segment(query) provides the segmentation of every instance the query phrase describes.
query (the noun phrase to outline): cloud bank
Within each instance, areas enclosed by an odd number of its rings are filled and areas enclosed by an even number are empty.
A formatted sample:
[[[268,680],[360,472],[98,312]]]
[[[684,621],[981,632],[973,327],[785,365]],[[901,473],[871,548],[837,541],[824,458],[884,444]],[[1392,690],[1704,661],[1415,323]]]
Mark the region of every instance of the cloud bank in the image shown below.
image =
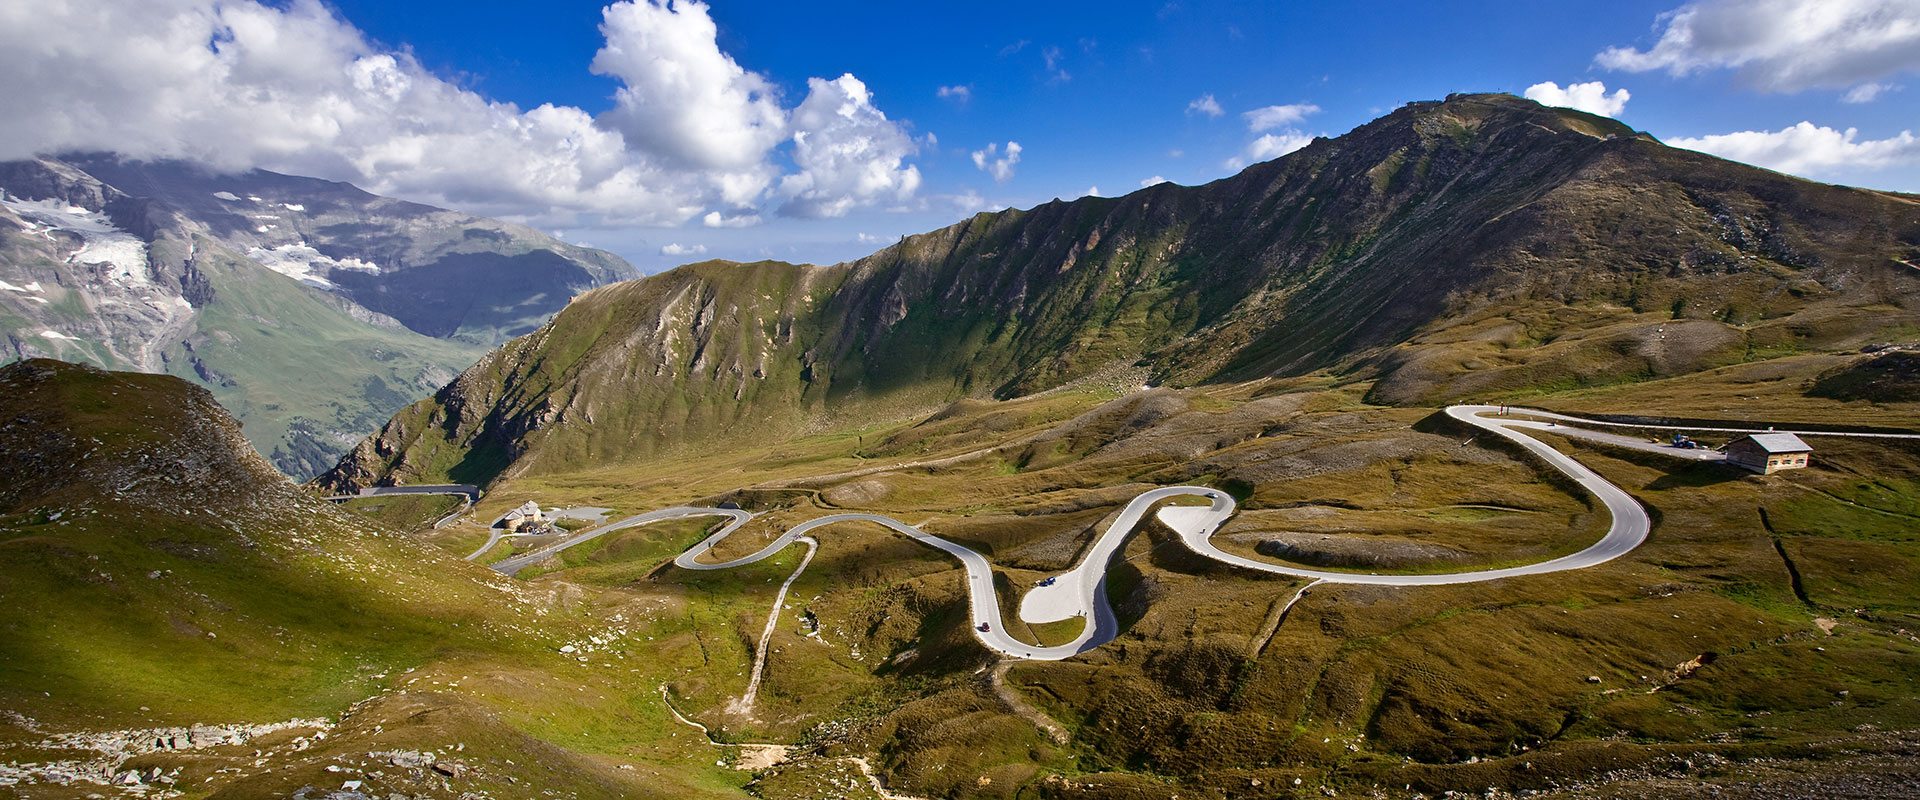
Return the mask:
[[[1779,131],[1742,131],[1734,133],[1667,139],[1668,144],[1793,174],[1815,176],[1849,170],[1882,168],[1896,165],[1920,163],[1920,141],[1909,130],[1885,139],[1859,140],[1857,129],[1838,130],[1804,121]]]
[[[866,85],[849,73],[834,80],[810,79],[808,96],[793,113],[793,160],[800,171],[781,180],[780,193],[787,198],[780,210],[785,215],[810,218],[841,217],[853,208],[886,200],[903,201],[913,196],[922,181],[918,169],[903,162],[919,148],[910,136],[875,106]]]
[[[526,109],[495,101],[433,74],[406,53],[382,49],[317,0],[295,0],[281,8],[251,0],[74,0],[60,4],[0,3],[0,71],[8,76],[0,128],[0,160],[71,151],[111,151],[136,159],[182,158],[233,171],[257,167],[347,181],[375,192],[496,215],[563,222],[583,214],[616,223],[676,225],[695,219],[719,228],[754,219],[762,204],[796,216],[836,216],[861,205],[898,201],[919,187],[913,139],[902,125],[885,117],[858,78],[810,79],[806,99],[789,110],[769,78],[744,68],[719,48],[707,5],[696,0],[624,0],[603,10],[603,44],[591,68],[620,82],[611,108],[597,115],[577,107],[548,104]]]
[[[1733,69],[1745,83],[1764,91],[1783,92],[1856,86],[1895,74],[1920,69],[1920,4],[1909,0],[1698,0],[1659,16],[1660,37],[1650,48],[1614,47],[1599,52],[1594,61],[1604,68],[1636,72],[1663,70],[1676,77],[1710,69]]]

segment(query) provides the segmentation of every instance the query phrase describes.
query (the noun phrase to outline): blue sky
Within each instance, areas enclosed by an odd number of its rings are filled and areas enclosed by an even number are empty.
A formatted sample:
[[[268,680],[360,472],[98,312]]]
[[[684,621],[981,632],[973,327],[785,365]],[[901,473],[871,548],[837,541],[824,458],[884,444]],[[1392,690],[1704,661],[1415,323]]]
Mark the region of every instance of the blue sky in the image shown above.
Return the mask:
[[[1920,146],[1911,135],[1920,101],[1920,3],[1913,0],[1724,0],[1588,3],[922,3],[893,8],[850,2],[621,3],[587,2],[510,3],[338,0],[205,10],[212,0],[152,0],[163,12],[212,14],[215,38],[228,30],[232,43],[215,49],[212,70],[90,79],[182,83],[214,97],[280,92],[287,101],[254,114],[290,113],[281,135],[215,146],[212,120],[162,118],[72,143],[142,154],[184,156],[354,180],[369,189],[523,220],[623,255],[648,272],[702,257],[829,262],[861,255],[898,236],[951,223],[976,210],[1135,190],[1151,178],[1204,183],[1318,135],[1335,136],[1405,103],[1463,91],[1541,92],[1536,96],[1609,114],[1666,140],[1823,180],[1920,192]],[[351,73],[350,86],[303,87],[306,74]],[[298,105],[348,109],[318,125]],[[512,130],[512,136],[472,137],[460,127]],[[1278,106],[1258,131],[1247,112]],[[125,19],[129,38],[156,23]]]

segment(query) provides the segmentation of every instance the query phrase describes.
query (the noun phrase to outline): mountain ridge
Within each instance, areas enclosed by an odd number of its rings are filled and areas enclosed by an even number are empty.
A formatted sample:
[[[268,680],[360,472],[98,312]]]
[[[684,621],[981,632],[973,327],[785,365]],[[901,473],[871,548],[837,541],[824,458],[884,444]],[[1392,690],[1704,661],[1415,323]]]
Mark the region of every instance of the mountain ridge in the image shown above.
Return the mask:
[[[1731,363],[1770,349],[1856,347],[1878,331],[1915,321],[1920,285],[1892,263],[1920,251],[1920,215],[1910,201],[1880,193],[1812,183],[1666,146],[1613,120],[1500,95],[1457,95],[1407,106],[1345,134],[1199,187],[1153,186],[1120,198],[1086,198],[975,216],[949,227],[908,237],[865,258],[827,267],[703,262],[586,294],[538,332],[507,345],[432,398],[404,410],[321,480],[335,489],[388,481],[485,480],[592,460],[634,458],[737,434],[742,424],[772,436],[926,409],[962,397],[1011,397],[1045,390],[1119,366],[1145,367],[1154,381],[1184,384],[1325,372],[1337,379],[1375,381],[1370,400],[1392,404],[1429,403],[1575,381],[1613,381],[1673,374]]]

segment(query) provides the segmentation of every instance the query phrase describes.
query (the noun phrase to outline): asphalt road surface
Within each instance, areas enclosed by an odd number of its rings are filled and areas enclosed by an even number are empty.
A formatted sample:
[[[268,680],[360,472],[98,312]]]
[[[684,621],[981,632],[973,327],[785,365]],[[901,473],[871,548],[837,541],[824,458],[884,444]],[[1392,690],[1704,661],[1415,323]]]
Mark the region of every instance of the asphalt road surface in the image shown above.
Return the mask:
[[[342,500],[390,495],[457,495],[466,496],[470,501],[477,501],[482,493],[478,486],[463,484],[424,484],[418,485],[370,487],[355,494],[330,496],[323,499],[332,500]]]
[[[1761,433],[1789,433],[1801,436],[1840,437],[1918,440],[1920,434],[1830,431],[1813,429],[1789,428],[1753,428],[1646,424],[1605,421],[1541,410],[1514,406],[1508,406],[1509,415],[1522,415],[1573,423],[1578,425],[1692,432],[1740,433],[1744,434]],[[1493,406],[1466,406],[1479,409],[1484,413],[1495,413],[1499,410]]]
[[[751,513],[735,509],[724,509],[685,507],[675,507],[643,513],[608,525],[595,528],[549,546],[505,559],[490,565],[493,569],[507,575],[515,575],[518,571],[555,555],[565,550],[617,531],[665,520],[701,516],[726,516],[734,519],[716,535],[729,533],[753,517]]]
[[[1233,499],[1222,491],[1196,485],[1158,488],[1135,496],[1072,568],[1053,577],[1051,585],[1031,587],[1021,599],[1018,616],[1026,623],[1046,623],[1082,617],[1091,621],[1073,641],[1053,646],[1030,645],[1007,634],[989,561],[975,550],[882,515],[863,513],[836,514],[813,519],[791,528],[755,553],[719,563],[699,560],[717,544],[756,516],[744,510],[678,507],[641,514],[544,549],[501,561],[493,568],[508,574],[603,534],[666,519],[706,515],[729,516],[729,523],[674,559],[675,566],[691,570],[722,570],[760,562],[802,539],[827,526],[849,523],[877,524],[956,557],[966,573],[972,633],[985,647],[1012,658],[1059,661],[1100,646],[1118,636],[1118,621],[1106,598],[1105,584],[1111,562],[1151,509],[1195,553],[1238,567],[1321,582],[1408,587],[1473,583],[1588,568],[1619,558],[1646,541],[1651,520],[1637,500],[1584,465],[1528,434],[1533,430],[1568,431],[1543,419],[1588,425],[1610,424],[1548,412],[1514,409],[1528,417],[1501,416],[1496,405],[1460,405],[1444,410],[1454,419],[1522,447],[1593,494],[1609,512],[1609,529],[1598,541],[1576,553],[1529,565],[1438,574],[1384,575],[1309,569],[1248,558],[1214,547],[1210,538],[1237,510]],[[1915,436],[1792,431],[1802,435],[1849,435],[1876,438],[1920,438]],[[1688,431],[1761,432],[1748,429],[1684,427]],[[1197,498],[1206,504],[1169,503],[1179,498]],[[797,569],[786,585],[799,576]],[[1658,427],[1618,424],[1622,427]]]

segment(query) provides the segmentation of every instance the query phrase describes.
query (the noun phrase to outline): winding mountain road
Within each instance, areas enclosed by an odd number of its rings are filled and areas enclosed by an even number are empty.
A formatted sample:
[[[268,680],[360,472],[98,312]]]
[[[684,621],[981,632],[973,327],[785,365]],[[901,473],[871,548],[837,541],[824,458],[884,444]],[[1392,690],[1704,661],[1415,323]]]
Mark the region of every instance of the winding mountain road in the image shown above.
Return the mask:
[[[1575,459],[1524,433],[1536,426],[1505,418],[1491,418],[1482,415],[1499,414],[1496,406],[1463,405],[1446,408],[1448,416],[1514,442],[1579,484],[1603,503],[1611,518],[1608,530],[1597,542],[1578,552],[1540,563],[1497,569],[1418,575],[1375,575],[1301,568],[1254,560],[1223,551],[1211,544],[1210,538],[1219,523],[1193,511],[1177,507],[1163,509],[1159,518],[1180,534],[1185,545],[1202,555],[1240,567],[1333,583],[1400,586],[1420,586],[1462,584],[1588,568],[1624,555],[1645,541],[1650,531],[1650,517],[1633,497]]]
[[[1800,436],[1909,440],[1920,440],[1920,433],[1840,431],[1781,427],[1759,428],[1636,423],[1603,420],[1515,406],[1508,406],[1509,414],[1571,423],[1580,425],[1687,432],[1702,432],[1747,434],[1764,433],[1788,433]],[[1498,411],[1494,406],[1458,406],[1463,407]],[[1525,420],[1509,420],[1509,422],[1525,422]]]
[[[457,495],[466,497],[470,502],[479,500],[483,493],[479,487],[467,484],[422,484],[424,485],[382,486],[364,488],[353,494],[337,495],[321,498],[330,501],[341,501],[371,497],[399,495]]]
[[[1047,623],[1082,617],[1091,621],[1072,642],[1045,647],[1020,641],[1007,633],[989,560],[975,550],[880,514],[846,513],[821,517],[796,525],[754,553],[722,562],[704,563],[700,558],[755,517],[753,513],[735,509],[676,507],[639,515],[544,549],[502,561],[493,568],[509,574],[563,550],[606,533],[666,519],[707,515],[730,517],[728,523],[674,559],[675,566],[690,570],[723,570],[757,563],[802,540],[812,552],[816,530],[843,523],[864,522],[884,527],[956,557],[965,570],[973,635],[987,648],[1008,657],[1033,660],[1062,660],[1101,646],[1119,635],[1118,621],[1104,591],[1110,563],[1154,506],[1161,506],[1154,515],[1197,554],[1246,569],[1306,579],[1317,583],[1393,586],[1426,586],[1463,584],[1589,568],[1618,558],[1646,541],[1652,521],[1638,501],[1594,471],[1529,434],[1533,430],[1557,430],[1541,418],[1589,425],[1608,423],[1527,409],[1513,409],[1534,419],[1501,416],[1497,405],[1458,405],[1444,410],[1448,417],[1518,445],[1596,496],[1611,517],[1607,532],[1592,545],[1569,555],[1529,565],[1449,573],[1381,575],[1304,568],[1252,559],[1220,549],[1210,539],[1237,509],[1233,500],[1222,491],[1196,485],[1153,489],[1134,497],[1071,568],[1025,593],[1019,607],[1019,618],[1026,623]],[[1804,435],[1853,435],[1880,438],[1920,438],[1900,435],[1795,431]],[[1187,496],[1207,501],[1204,505],[1160,504]],[[782,586],[783,593],[804,569],[805,561]],[[768,629],[778,620],[777,601]]]
[[[1007,632],[988,559],[975,550],[882,515],[854,513],[825,516],[797,525],[752,554],[719,563],[702,562],[700,557],[752,518],[744,511],[705,510],[734,520],[676,558],[675,565],[690,570],[727,569],[760,562],[823,527],[850,522],[878,524],[954,556],[965,569],[972,632],[987,648],[1010,657],[1034,660],[1062,660],[1105,644],[1118,635],[1118,620],[1106,597],[1105,585],[1111,561],[1153,507],[1176,498],[1193,497],[1208,501],[1205,505],[1166,505],[1155,516],[1180,536],[1182,543],[1200,555],[1248,569],[1330,583],[1411,586],[1468,583],[1590,567],[1617,558],[1646,540],[1651,519],[1632,497],[1575,460],[1532,437],[1507,420],[1484,417],[1499,410],[1491,406],[1455,406],[1446,411],[1453,418],[1518,443],[1595,494],[1610,512],[1611,524],[1605,536],[1581,552],[1533,565],[1447,574],[1374,575],[1301,568],[1255,560],[1222,550],[1211,543],[1211,536],[1235,513],[1235,502],[1224,492],[1196,485],[1157,488],[1135,496],[1072,568],[1054,577],[1051,584],[1030,589],[1021,600],[1019,618],[1026,623],[1047,623],[1083,616],[1091,621],[1072,642],[1045,647],[1020,641]]]
[[[552,545],[508,558],[490,565],[492,569],[511,576],[523,569],[568,549],[617,531],[666,520],[702,516],[729,516],[734,521],[721,530],[729,533],[752,518],[754,514],[735,509],[684,507],[672,507],[644,513],[614,523],[589,530]]]

